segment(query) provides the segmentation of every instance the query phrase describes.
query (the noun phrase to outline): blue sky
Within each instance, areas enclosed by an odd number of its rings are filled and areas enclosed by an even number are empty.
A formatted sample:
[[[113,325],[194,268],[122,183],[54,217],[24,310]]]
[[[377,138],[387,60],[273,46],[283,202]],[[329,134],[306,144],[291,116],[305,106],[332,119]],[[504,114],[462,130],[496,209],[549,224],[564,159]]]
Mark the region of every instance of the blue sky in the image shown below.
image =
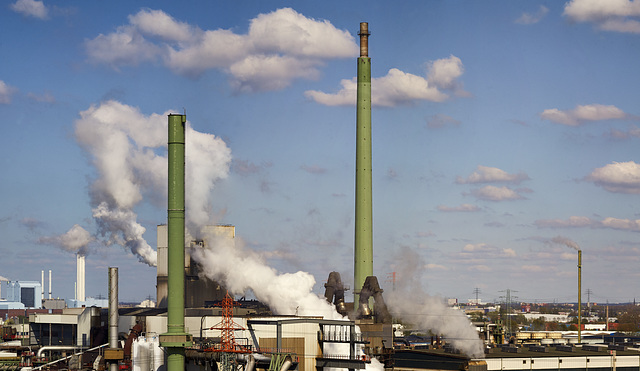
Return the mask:
[[[478,287],[483,301],[496,300],[511,288],[520,301],[576,301],[577,245],[583,252],[583,288],[596,303],[638,299],[640,161],[637,157],[639,129],[637,62],[640,56],[640,2],[620,0],[606,2],[422,1],[349,3],[253,1],[241,2],[110,2],[17,0],[5,2],[0,13],[0,111],[3,131],[0,224],[0,276],[12,280],[40,280],[40,270],[53,270],[53,296],[73,297],[76,250],[86,251],[87,296],[106,295],[107,266],[119,266],[121,300],[139,301],[155,294],[155,269],[150,264],[156,243],[155,226],[166,221],[164,170],[166,113],[186,111],[195,143],[191,158],[190,222],[234,224],[239,242],[280,272],[308,271],[316,277],[314,292],[321,293],[329,271],[338,270],[348,285],[352,285],[355,137],[354,87],[359,22],[369,22],[373,96],[374,270],[386,290],[391,290],[390,273],[407,274],[403,259],[418,256],[423,260],[416,275],[428,293],[467,300]]]

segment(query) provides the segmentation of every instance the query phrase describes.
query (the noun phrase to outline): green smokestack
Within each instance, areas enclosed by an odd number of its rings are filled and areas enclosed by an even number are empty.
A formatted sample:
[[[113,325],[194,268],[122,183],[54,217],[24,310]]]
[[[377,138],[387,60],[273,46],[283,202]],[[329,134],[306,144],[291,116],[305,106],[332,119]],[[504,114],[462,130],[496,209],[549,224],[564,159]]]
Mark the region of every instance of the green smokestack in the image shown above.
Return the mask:
[[[357,104],[356,119],[357,123],[356,140],[356,179],[355,204],[354,278],[354,303],[359,303],[359,294],[367,276],[373,275],[372,190],[372,169],[371,128],[371,66],[368,54],[368,23],[362,22],[360,26],[360,56],[358,60],[357,70],[358,74],[357,81]]]
[[[185,133],[186,115],[169,114],[168,119],[168,299],[168,332],[160,335],[160,345],[167,349],[167,371],[185,371],[185,347],[191,345],[191,336],[185,332],[184,319],[184,270],[185,252],[184,248],[185,234]]]

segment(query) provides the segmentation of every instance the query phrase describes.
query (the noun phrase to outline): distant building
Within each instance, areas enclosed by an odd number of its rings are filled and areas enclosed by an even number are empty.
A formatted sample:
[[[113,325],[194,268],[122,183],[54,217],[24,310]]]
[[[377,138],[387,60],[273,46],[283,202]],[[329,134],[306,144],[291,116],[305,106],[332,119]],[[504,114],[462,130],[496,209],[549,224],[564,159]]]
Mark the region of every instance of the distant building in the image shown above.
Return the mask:
[[[86,297],[84,301],[81,301],[73,299],[66,299],[66,306],[69,308],[96,307],[99,308],[108,308],[108,299],[98,299],[90,297]]]
[[[42,308],[42,287],[40,282],[34,281],[7,281],[5,286],[6,290],[6,302],[0,302],[0,308],[5,309]]]
[[[42,305],[44,309],[62,309],[66,308],[66,304],[64,299],[44,299]]]

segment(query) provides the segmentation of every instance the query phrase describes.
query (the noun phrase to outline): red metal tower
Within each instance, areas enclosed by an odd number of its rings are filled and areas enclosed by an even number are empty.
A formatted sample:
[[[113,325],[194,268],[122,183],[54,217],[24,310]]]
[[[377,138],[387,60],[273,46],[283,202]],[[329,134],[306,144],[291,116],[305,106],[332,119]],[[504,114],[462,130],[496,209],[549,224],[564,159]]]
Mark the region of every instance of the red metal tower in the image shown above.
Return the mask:
[[[214,330],[221,330],[221,343],[211,348],[207,349],[207,351],[212,351],[232,353],[250,353],[252,349],[247,345],[240,345],[235,340],[235,331],[241,330],[245,330],[244,328],[233,321],[233,308],[238,305],[227,292],[223,301],[222,311],[223,317],[222,321],[209,329]]]

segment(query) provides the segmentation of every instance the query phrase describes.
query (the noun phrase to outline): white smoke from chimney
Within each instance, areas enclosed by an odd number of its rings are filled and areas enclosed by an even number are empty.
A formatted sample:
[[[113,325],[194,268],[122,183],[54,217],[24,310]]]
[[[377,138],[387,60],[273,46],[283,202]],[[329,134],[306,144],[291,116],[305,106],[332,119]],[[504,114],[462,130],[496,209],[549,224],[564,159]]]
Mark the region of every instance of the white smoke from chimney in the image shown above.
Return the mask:
[[[75,223],[66,233],[59,235],[40,237],[37,243],[53,245],[64,250],[82,255],[86,255],[88,252],[88,245],[94,239],[89,232],[79,225]]]
[[[269,306],[275,314],[284,315],[310,315],[321,316],[328,319],[342,319],[333,306],[323,298],[311,292],[315,283],[315,278],[309,273],[299,271],[295,273],[280,273],[265,264],[263,260],[255,253],[243,248],[241,243],[234,243],[228,239],[212,234],[206,234],[203,238],[209,242],[206,248],[192,250],[192,256],[202,267],[203,274],[210,279],[220,282],[234,295],[246,294],[249,290],[253,292],[257,299]]]
[[[153,267],[157,264],[157,253],[144,239],[145,228],[137,222],[137,215],[134,209],[143,200],[149,201],[160,207],[166,207],[167,183],[167,113],[144,115],[137,108],[111,100],[83,111],[75,124],[76,141],[89,153],[98,175],[91,185],[90,192],[94,218],[102,241],[107,245],[116,244],[127,248],[141,261]],[[186,189],[186,203],[188,223],[193,218],[199,223],[206,222],[211,190],[217,180],[225,178],[228,174],[231,157],[230,150],[222,140],[211,135],[197,132],[187,124],[186,135],[187,158],[186,163],[187,172]]]
[[[474,326],[462,311],[448,307],[442,298],[427,294],[422,287],[423,280],[421,274],[425,265],[422,258],[414,250],[404,247],[398,255],[400,259],[396,270],[400,273],[394,291],[385,291],[386,302],[393,316],[413,325],[419,330],[425,331],[429,330],[436,334],[442,334],[446,340],[455,348],[467,355],[476,358],[484,358],[483,344]]]
[[[563,236],[557,236],[555,237],[550,240],[554,243],[560,244],[576,250],[580,250],[579,245],[575,242],[568,238]]]

